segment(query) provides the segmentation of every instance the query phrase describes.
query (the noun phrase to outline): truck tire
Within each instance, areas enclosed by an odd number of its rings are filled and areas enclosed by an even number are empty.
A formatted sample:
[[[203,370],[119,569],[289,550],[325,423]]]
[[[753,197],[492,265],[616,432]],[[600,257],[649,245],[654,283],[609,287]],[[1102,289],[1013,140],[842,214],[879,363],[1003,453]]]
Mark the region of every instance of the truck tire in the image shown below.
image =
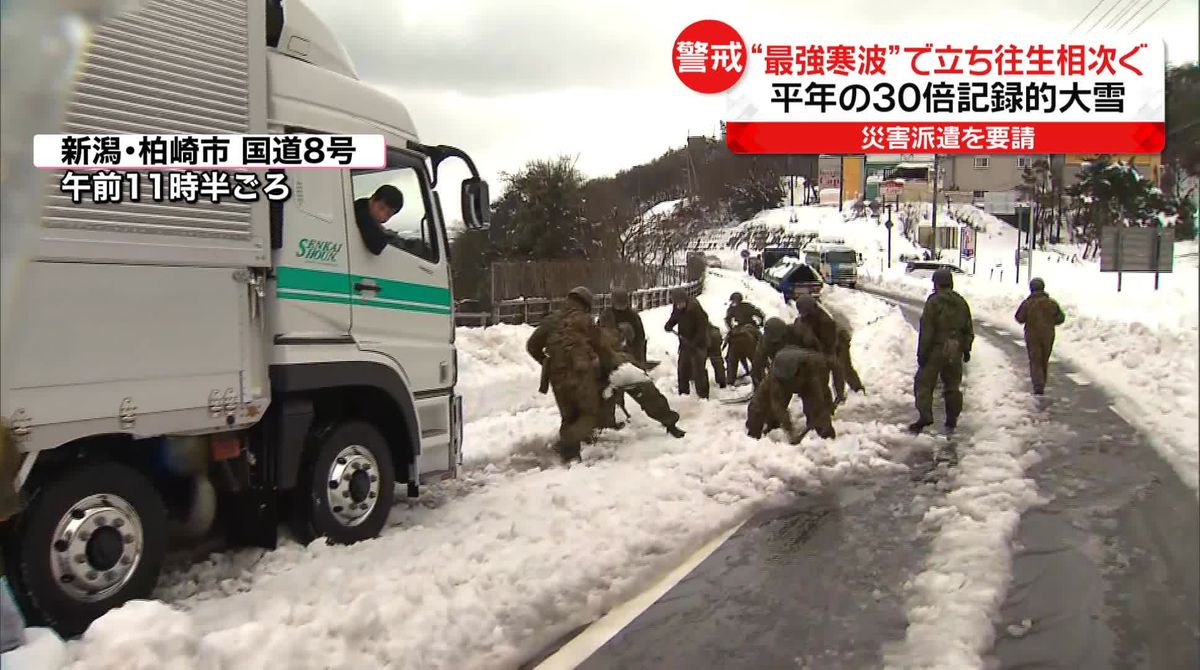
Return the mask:
[[[313,458],[303,471],[293,523],[298,538],[303,544],[323,536],[332,544],[349,544],[376,537],[384,526],[394,500],[395,475],[388,443],[374,426],[363,420],[352,420],[337,425],[323,436],[313,453]]]
[[[79,635],[102,614],[131,600],[148,598],[156,585],[167,549],[165,506],[151,482],[134,468],[110,461],[76,466],[35,489],[26,510],[20,515],[6,548],[8,575],[31,624],[46,624],[65,637]]]

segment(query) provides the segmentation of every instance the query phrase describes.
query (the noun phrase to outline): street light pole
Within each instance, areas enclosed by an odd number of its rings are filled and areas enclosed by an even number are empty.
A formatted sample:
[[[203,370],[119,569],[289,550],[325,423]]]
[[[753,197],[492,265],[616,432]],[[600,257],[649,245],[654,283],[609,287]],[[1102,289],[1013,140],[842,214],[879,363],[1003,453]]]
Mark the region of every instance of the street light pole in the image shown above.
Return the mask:
[[[932,234],[932,252],[935,262],[938,258],[937,223],[937,206],[939,174],[939,158],[938,154],[934,154],[933,175],[933,187],[932,210],[931,224]]]

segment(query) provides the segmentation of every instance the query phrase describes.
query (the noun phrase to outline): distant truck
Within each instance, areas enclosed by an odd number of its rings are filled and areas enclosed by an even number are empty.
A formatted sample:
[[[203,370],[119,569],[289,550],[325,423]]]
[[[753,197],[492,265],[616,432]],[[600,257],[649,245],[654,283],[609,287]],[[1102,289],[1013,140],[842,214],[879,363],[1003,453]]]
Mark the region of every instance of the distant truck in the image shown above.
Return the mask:
[[[103,205],[76,205],[53,184],[44,195],[40,236],[28,267],[26,287],[5,319],[17,320],[4,364],[3,428],[21,456],[17,483],[26,507],[3,525],[5,571],[29,620],[73,636],[110,608],[152,594],[171,538],[193,541],[222,533],[232,542],[274,547],[279,521],[288,520],[298,539],[350,543],[374,537],[384,528],[399,483],[414,497],[424,481],[455,476],[462,461],[462,416],[447,235],[437,187],[438,166],[450,156],[463,159],[471,173],[458,190],[467,227],[485,228],[489,209],[487,186],[466,153],[452,147],[422,145],[404,104],[359,80],[345,49],[299,0],[227,0],[235,9],[216,27],[198,21],[218,10],[189,0],[160,0],[99,28],[75,83],[63,133],[273,133],[383,134],[387,143],[386,166],[375,170],[295,169],[285,173],[294,195],[287,202],[156,203],[146,199]],[[403,193],[403,206],[386,225],[395,235],[378,255],[367,249],[355,220],[356,205],[384,183]]]
[[[853,248],[841,243],[831,242],[812,242],[804,248],[804,260],[810,266],[817,269],[825,283],[855,288],[857,284],[857,268],[859,261],[859,255]]]

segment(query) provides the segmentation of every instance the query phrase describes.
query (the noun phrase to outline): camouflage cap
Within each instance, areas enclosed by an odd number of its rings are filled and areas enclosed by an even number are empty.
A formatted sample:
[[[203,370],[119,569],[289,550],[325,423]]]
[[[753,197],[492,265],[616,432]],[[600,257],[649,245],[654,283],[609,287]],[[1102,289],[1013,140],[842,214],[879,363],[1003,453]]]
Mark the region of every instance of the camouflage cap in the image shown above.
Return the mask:
[[[1045,282],[1040,278],[1035,278],[1031,280],[1029,285],[1031,292],[1040,292],[1045,291]]]
[[[936,287],[943,288],[953,288],[953,274],[951,270],[943,267],[936,270],[933,274],[933,282]]]
[[[730,302],[735,305],[741,303],[743,299],[743,295],[739,292],[733,292],[730,297]]]
[[[567,296],[576,298],[580,301],[589,309],[593,306],[594,298],[593,293],[587,287],[581,286],[577,286],[568,292]]]

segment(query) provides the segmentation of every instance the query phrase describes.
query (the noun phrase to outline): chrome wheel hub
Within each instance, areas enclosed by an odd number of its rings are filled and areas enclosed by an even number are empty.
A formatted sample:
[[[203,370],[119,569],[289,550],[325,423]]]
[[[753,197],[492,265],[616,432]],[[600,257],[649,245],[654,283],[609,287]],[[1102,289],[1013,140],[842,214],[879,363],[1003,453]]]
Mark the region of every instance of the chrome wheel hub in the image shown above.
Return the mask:
[[[127,501],[113,494],[96,494],[78,501],[59,521],[51,538],[50,559],[52,576],[63,591],[73,598],[85,602],[102,600],[125,586],[132,577],[141,558],[144,545],[144,535],[139,516]]]
[[[351,445],[341,450],[334,459],[328,474],[328,500],[330,511],[339,524],[349,527],[357,526],[369,516],[378,502],[380,485],[378,464],[369,450],[360,445]]]

